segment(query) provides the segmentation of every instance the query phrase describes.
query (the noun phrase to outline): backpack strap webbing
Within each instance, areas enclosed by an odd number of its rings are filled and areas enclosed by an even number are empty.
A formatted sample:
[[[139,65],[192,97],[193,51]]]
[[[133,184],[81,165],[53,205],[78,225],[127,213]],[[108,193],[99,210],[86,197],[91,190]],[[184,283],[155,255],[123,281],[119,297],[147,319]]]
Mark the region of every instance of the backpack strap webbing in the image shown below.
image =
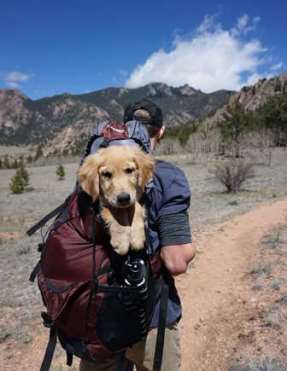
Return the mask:
[[[34,268],[31,273],[29,279],[30,282],[34,282],[36,277],[39,272],[41,268],[41,260],[39,260]]]
[[[37,231],[51,219],[61,212],[67,205],[71,197],[71,195],[67,197],[67,198],[63,203],[53,210],[48,214],[44,217],[27,231],[26,234],[29,236],[33,235],[36,231]]]
[[[55,349],[57,342],[57,330],[55,326],[51,326],[50,329],[49,341],[48,342],[43,360],[41,366],[40,371],[49,371],[52,361]]]
[[[157,334],[156,344],[154,358],[153,367],[153,371],[161,371],[164,343],[165,333],[167,314],[168,299],[169,293],[169,287],[164,283],[162,283],[162,290],[160,299],[159,318],[159,322]]]

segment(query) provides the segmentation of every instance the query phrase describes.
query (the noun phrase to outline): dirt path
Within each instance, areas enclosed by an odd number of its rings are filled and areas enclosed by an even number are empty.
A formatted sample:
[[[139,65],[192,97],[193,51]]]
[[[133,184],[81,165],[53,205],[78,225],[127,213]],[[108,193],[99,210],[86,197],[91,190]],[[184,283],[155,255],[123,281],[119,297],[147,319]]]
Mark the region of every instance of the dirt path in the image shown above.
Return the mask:
[[[270,230],[280,223],[287,222],[287,199],[268,205],[261,206],[246,214],[238,216],[222,225],[213,227],[206,233],[195,239],[198,252],[196,260],[188,273],[178,278],[177,283],[180,289],[184,308],[184,317],[182,323],[183,371],[224,371],[228,369],[227,360],[231,358],[236,351],[238,340],[242,337],[248,338],[249,334],[242,325],[245,321],[260,304],[254,298],[252,292],[248,286],[245,278],[255,258],[260,239]]]
[[[263,235],[280,223],[287,222],[287,199],[272,204],[261,206],[243,215],[238,216],[226,223],[211,227],[208,231],[193,238],[198,250],[196,259],[188,273],[178,278],[177,283],[180,290],[184,308],[184,317],[181,323],[182,333],[183,361],[182,371],[228,371],[227,361],[235,354],[238,342],[242,337],[248,339],[249,334],[242,324],[260,304],[255,299],[246,281],[246,275],[255,259],[258,243]],[[32,342],[21,349],[17,349],[12,358],[3,360],[4,370],[35,370],[39,367],[47,339],[47,334],[42,328],[39,320],[35,326],[39,332]],[[61,355],[55,359],[53,370],[66,370],[65,366],[57,368],[60,363],[64,364],[64,359]],[[6,346],[11,348],[15,344],[7,342]]]

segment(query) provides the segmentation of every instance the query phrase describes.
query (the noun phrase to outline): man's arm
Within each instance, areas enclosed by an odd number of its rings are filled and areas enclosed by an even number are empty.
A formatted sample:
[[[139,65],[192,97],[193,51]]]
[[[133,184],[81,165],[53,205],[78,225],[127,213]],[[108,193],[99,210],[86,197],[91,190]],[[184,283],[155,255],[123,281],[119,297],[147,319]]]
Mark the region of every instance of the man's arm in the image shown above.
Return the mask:
[[[187,270],[189,262],[194,258],[196,251],[193,243],[188,243],[181,245],[173,245],[162,247],[161,250],[160,255],[168,271],[174,276],[185,273]]]
[[[186,272],[189,262],[195,257],[195,248],[192,242],[189,218],[187,210],[184,210],[177,213],[161,216],[158,220],[159,233],[161,244],[161,251],[160,256],[169,272],[175,276]]]
[[[161,191],[156,199],[158,201],[157,218],[156,222],[158,230],[160,245],[160,255],[168,271],[173,275],[178,275],[186,272],[189,262],[195,257],[195,248],[192,242],[192,238],[188,212],[191,193],[189,184],[182,170],[172,164],[160,162],[156,173],[157,177],[155,180],[159,180],[158,187]]]

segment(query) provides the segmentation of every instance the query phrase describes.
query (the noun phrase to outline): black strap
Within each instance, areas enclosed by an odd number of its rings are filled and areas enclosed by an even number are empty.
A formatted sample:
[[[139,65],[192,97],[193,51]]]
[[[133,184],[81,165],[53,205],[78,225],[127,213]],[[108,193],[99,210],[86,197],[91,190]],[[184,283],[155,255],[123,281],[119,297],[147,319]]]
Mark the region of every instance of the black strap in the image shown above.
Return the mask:
[[[57,330],[55,326],[52,326],[50,329],[50,334],[48,343],[46,349],[45,353],[40,370],[41,371],[49,371],[52,361],[56,345],[57,341]]]
[[[27,231],[26,234],[29,236],[33,235],[36,231],[37,231],[44,225],[52,218],[62,211],[66,206],[66,202],[63,203],[48,214],[44,217]]]
[[[66,362],[67,366],[71,367],[73,363],[73,354],[66,351]]]
[[[53,210],[33,226],[25,233],[29,236],[31,236],[32,235],[48,222],[51,219],[64,210],[64,209],[67,205],[72,195],[71,195],[67,197],[67,198],[63,203]]]
[[[40,270],[41,266],[41,260],[38,261],[38,262],[31,273],[29,279],[30,282],[34,282],[36,277]]]
[[[164,342],[167,314],[168,298],[169,292],[169,288],[164,282],[162,285],[161,297],[160,299],[159,320],[159,324],[157,334],[156,344],[154,358],[153,367],[153,371],[161,371]]]

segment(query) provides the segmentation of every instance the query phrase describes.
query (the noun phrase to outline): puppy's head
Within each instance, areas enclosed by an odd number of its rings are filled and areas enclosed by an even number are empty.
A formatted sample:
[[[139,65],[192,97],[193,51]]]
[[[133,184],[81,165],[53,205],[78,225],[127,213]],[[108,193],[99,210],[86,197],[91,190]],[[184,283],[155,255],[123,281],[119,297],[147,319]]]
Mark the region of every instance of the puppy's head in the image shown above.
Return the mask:
[[[141,195],[152,176],[154,165],[153,159],[148,155],[142,152],[139,148],[132,146],[113,146],[100,150],[96,153],[88,156],[79,170],[78,175],[79,182],[83,190],[92,197],[94,202],[99,196],[106,206],[117,208],[124,208],[132,206]]]

